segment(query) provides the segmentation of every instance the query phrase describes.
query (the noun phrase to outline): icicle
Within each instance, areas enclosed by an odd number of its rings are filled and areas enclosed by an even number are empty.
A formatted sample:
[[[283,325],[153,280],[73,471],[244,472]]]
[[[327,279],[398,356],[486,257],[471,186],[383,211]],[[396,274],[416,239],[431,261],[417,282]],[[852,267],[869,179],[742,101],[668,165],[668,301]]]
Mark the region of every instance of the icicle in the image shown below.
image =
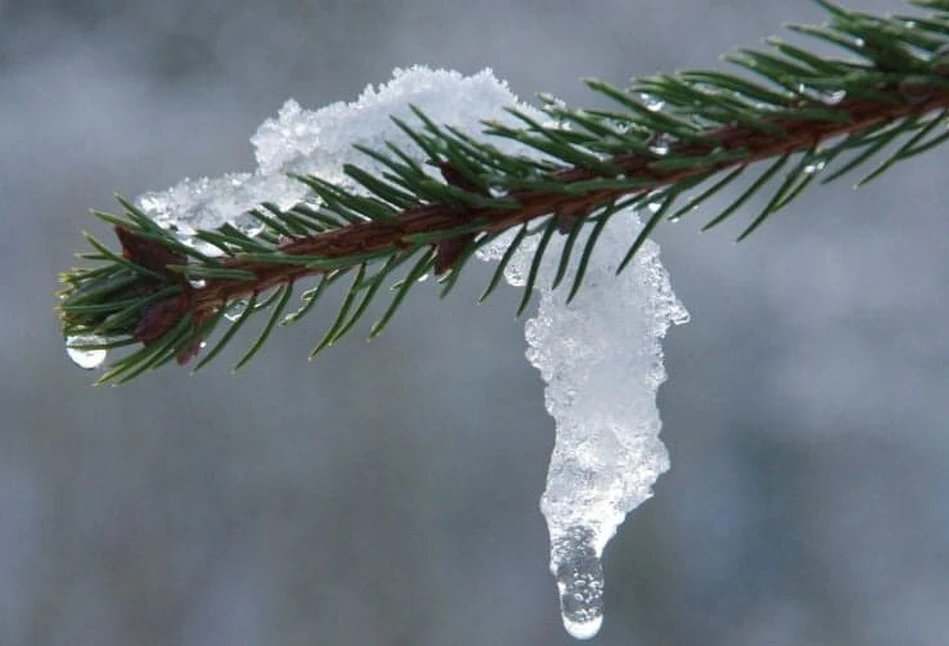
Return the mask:
[[[536,284],[542,286],[538,315],[527,323],[525,332],[529,345],[527,355],[546,381],[545,404],[556,422],[556,438],[540,508],[547,521],[551,544],[550,568],[557,581],[564,627],[573,636],[582,640],[596,635],[604,618],[604,579],[601,559],[605,546],[628,513],[652,495],[651,485],[669,467],[667,452],[658,437],[661,424],[656,403],[656,391],[665,378],[660,341],[670,324],[686,323],[689,314],[671,290],[667,273],[658,260],[658,245],[647,240],[627,269],[617,277],[616,269],[642,224],[634,212],[617,213],[603,231],[581,289],[571,303],[565,302],[569,289],[548,290],[562,254],[563,237],[550,242]],[[523,286],[537,243],[529,239],[509,265],[505,275],[510,283]],[[481,255],[487,259],[495,258],[510,241],[503,238]],[[583,246],[584,232],[575,244]]]

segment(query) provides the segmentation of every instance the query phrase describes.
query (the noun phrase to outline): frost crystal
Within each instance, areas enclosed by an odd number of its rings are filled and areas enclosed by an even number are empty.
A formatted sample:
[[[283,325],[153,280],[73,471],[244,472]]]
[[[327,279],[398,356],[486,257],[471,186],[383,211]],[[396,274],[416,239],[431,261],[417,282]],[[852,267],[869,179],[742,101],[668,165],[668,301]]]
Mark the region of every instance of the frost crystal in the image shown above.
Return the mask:
[[[581,290],[570,304],[566,303],[567,289],[549,290],[558,265],[564,239],[551,241],[537,279],[542,294],[538,315],[527,323],[528,358],[540,371],[546,384],[545,405],[556,421],[556,438],[541,507],[547,521],[551,542],[551,570],[558,582],[564,626],[572,636],[583,639],[596,635],[603,618],[603,572],[600,560],[604,547],[628,513],[652,495],[651,485],[669,466],[667,452],[658,437],[661,425],[655,399],[658,386],[666,379],[660,342],[670,323],[686,323],[689,314],[675,296],[658,257],[658,245],[648,240],[625,271],[616,277],[616,269],[642,225],[634,211],[616,214],[602,232]],[[523,286],[536,246],[528,245],[516,254],[506,273],[509,283]],[[495,258],[506,245],[501,241],[484,256]],[[583,234],[575,248],[583,248]]]
[[[670,322],[683,323],[689,315],[673,295],[655,244],[649,241],[622,275],[614,276],[616,267],[641,225],[634,212],[616,214],[601,235],[583,286],[574,302],[565,304],[566,288],[552,293],[542,287],[551,284],[565,236],[556,236],[549,246],[537,283],[542,289],[539,315],[527,324],[528,356],[547,382],[546,405],[556,421],[557,434],[541,508],[547,520],[551,541],[551,569],[557,579],[565,628],[576,638],[593,637],[603,618],[603,574],[600,560],[604,547],[628,512],[649,497],[656,478],[669,467],[666,451],[658,438],[660,422],[655,402],[656,389],[665,379],[660,341]],[[427,159],[390,117],[417,124],[409,105],[420,105],[431,119],[480,139],[484,119],[517,126],[520,122],[503,109],[512,105],[541,123],[547,120],[542,112],[516,101],[516,97],[488,70],[467,78],[455,72],[416,67],[395,72],[393,80],[377,89],[369,86],[355,103],[337,103],[311,112],[291,100],[252,137],[258,169],[213,179],[187,180],[169,190],[146,194],[137,200],[141,209],[188,244],[200,245],[194,233],[230,222],[250,235],[258,234],[260,224],[245,213],[265,200],[284,208],[314,198],[302,184],[287,174],[313,174],[351,189],[357,189],[341,169],[350,162],[373,174],[382,174],[384,166],[352,148],[356,144],[382,151],[390,141],[423,165]],[[528,238],[509,266],[505,276],[513,285],[524,285],[536,241]],[[511,140],[497,138],[491,143],[506,153],[538,156],[536,151]],[[484,260],[500,259],[513,232],[478,253]],[[661,155],[669,143],[657,142],[654,152]],[[237,316],[246,304],[237,304],[228,316]],[[427,171],[437,177],[437,168],[427,166]],[[583,232],[575,248],[583,248]]]

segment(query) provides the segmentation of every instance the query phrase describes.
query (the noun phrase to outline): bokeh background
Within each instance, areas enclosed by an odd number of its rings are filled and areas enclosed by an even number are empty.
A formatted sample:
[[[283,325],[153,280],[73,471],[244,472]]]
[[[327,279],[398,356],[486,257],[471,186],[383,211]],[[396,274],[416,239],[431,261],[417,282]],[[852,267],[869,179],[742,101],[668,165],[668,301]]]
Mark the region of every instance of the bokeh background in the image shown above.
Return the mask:
[[[454,297],[440,304],[429,286],[418,288],[386,334],[368,347],[356,334],[311,364],[304,357],[330,320],[329,310],[277,335],[257,360],[233,377],[224,361],[195,377],[169,367],[121,388],[91,388],[93,377],[67,362],[53,309],[57,273],[72,264],[84,229],[106,235],[87,207],[111,208],[114,190],[130,197],[196,176],[253,168],[249,135],[290,96],[311,107],[355,97],[367,83],[387,81],[393,68],[419,62],[473,72],[489,65],[523,97],[547,90],[578,106],[593,100],[576,79],[593,75],[619,84],[632,75],[717,64],[718,55],[778,31],[781,23],[824,20],[816,5],[802,0],[489,0],[164,0],[0,0],[0,642],[3,646],[567,644],[547,563],[546,531],[537,507],[553,437],[538,375],[523,359],[522,324],[511,319],[519,295],[509,288],[483,306],[474,303],[490,269],[472,266]],[[656,496],[629,518],[606,552],[607,618],[597,642],[606,645],[940,645],[949,633],[949,331],[949,188],[945,148],[903,165],[857,193],[845,182],[813,190],[741,246],[732,242],[740,224],[699,235],[702,213],[659,231],[663,259],[694,320],[666,338],[668,380],[659,400],[674,468],[657,483]],[[895,1],[852,0],[851,5],[880,12],[904,9]]]

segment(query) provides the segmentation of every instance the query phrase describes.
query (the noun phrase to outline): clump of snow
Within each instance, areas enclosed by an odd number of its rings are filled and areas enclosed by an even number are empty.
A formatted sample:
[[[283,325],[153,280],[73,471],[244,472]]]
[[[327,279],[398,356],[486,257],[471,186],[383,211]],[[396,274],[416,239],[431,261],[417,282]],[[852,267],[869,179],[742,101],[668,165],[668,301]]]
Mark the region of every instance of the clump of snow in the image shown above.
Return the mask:
[[[409,69],[396,69],[392,81],[377,87],[369,85],[354,103],[338,102],[314,111],[304,109],[294,100],[288,100],[274,118],[267,119],[251,137],[258,168],[252,172],[232,173],[220,178],[188,179],[165,191],[148,193],[138,198],[137,205],[159,224],[176,232],[186,242],[193,243],[192,236],[196,229],[215,229],[228,221],[252,236],[260,231],[258,221],[246,215],[247,211],[266,201],[288,208],[308,198],[308,189],[303,183],[289,178],[288,174],[315,174],[325,180],[354,189],[353,182],[341,172],[345,163],[357,164],[371,173],[381,173],[384,167],[378,162],[355,150],[353,144],[384,151],[386,142],[391,142],[423,162],[423,154],[392,120],[394,116],[411,125],[421,125],[409,107],[416,104],[437,123],[451,124],[467,134],[479,137],[484,127],[480,121],[494,119],[513,126],[519,122],[502,109],[506,106],[515,106],[542,121],[545,115],[525,104],[519,104],[515,95],[487,69],[470,77],[456,72],[416,66]],[[509,140],[497,140],[497,148],[512,153],[529,153],[528,147]],[[202,252],[211,253],[214,247],[203,247]],[[437,169],[429,168],[432,175],[437,176]]]
[[[628,211],[615,215],[601,234],[582,289],[574,301],[566,303],[567,288],[549,291],[565,236],[555,236],[547,250],[537,284],[542,296],[538,315],[527,323],[528,357],[547,383],[546,406],[556,421],[556,440],[541,506],[551,537],[551,566],[560,590],[564,626],[577,638],[593,637],[603,618],[603,573],[600,560],[604,547],[628,512],[650,497],[653,482],[669,467],[667,453],[659,439],[660,421],[655,400],[657,388],[665,379],[660,342],[670,323],[684,323],[688,315],[671,290],[667,274],[659,262],[657,245],[648,241],[625,272],[615,277],[615,268],[642,225],[635,213]],[[467,77],[454,72],[417,67],[397,71],[390,82],[377,88],[369,86],[354,103],[337,103],[312,112],[290,100],[252,136],[258,169],[214,179],[187,180],[169,190],[142,195],[136,203],[160,224],[194,245],[195,229],[213,229],[229,221],[253,236],[260,225],[245,212],[266,200],[285,208],[312,198],[303,184],[287,177],[289,173],[310,174],[353,188],[342,167],[353,162],[373,174],[382,173],[382,165],[352,148],[354,143],[382,151],[390,141],[421,163],[428,160],[390,118],[391,114],[410,124],[418,123],[409,106],[418,104],[435,123],[450,124],[469,135],[480,137],[485,119],[516,126],[520,123],[503,109],[512,105],[540,122],[547,120],[542,112],[521,103],[489,70]],[[524,286],[537,240],[529,237],[508,267],[505,275],[511,284]],[[509,232],[479,254],[484,260],[499,260],[515,232]],[[537,154],[512,140],[498,138],[491,143],[508,154]],[[586,234],[582,232],[574,249],[582,249]]]

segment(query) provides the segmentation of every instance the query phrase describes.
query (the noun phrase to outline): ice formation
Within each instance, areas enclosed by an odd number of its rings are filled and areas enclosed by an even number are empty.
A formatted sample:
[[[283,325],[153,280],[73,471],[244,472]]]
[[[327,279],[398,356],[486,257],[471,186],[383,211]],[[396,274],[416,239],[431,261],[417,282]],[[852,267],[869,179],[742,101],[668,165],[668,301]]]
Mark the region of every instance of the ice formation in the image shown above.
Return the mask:
[[[656,390],[665,378],[660,341],[670,322],[684,322],[688,315],[672,293],[655,244],[648,242],[628,269],[617,278],[614,269],[641,225],[635,213],[618,213],[602,233],[582,290],[571,304],[564,303],[567,290],[550,291],[542,288],[539,314],[527,324],[528,356],[547,381],[546,406],[557,422],[556,441],[541,505],[551,536],[551,568],[559,585],[564,625],[573,636],[586,639],[597,633],[603,617],[603,576],[600,559],[605,545],[628,512],[649,497],[654,480],[669,467],[666,451],[658,438],[660,422],[655,400]],[[514,105],[542,122],[545,115],[522,103],[489,70],[467,77],[454,72],[417,67],[396,71],[393,80],[377,89],[369,86],[355,103],[337,103],[316,111],[305,110],[291,99],[253,135],[258,169],[214,179],[187,180],[169,190],[140,196],[138,206],[190,244],[195,228],[213,228],[229,221],[252,234],[256,223],[243,213],[264,200],[286,207],[307,198],[306,186],[287,177],[287,173],[310,173],[355,189],[342,170],[344,163],[355,163],[371,173],[381,173],[382,165],[353,149],[353,143],[382,150],[388,140],[423,162],[423,155],[389,117],[417,123],[408,106],[419,105],[434,122],[449,124],[476,137],[483,132],[482,120],[494,119],[517,126],[517,121],[502,108]],[[533,250],[530,238],[507,269],[510,283],[523,286]],[[537,285],[550,285],[563,239],[550,242]],[[498,139],[492,142],[505,152],[529,155],[534,152],[510,140]],[[499,258],[504,249],[501,239],[480,254],[486,261]]]
[[[658,437],[661,425],[655,392],[666,377],[660,341],[671,323],[686,323],[688,314],[671,289],[668,275],[658,260],[659,246],[648,240],[622,274],[615,275],[616,269],[642,225],[635,211],[616,213],[601,234],[582,287],[572,302],[566,303],[568,289],[547,290],[555,275],[564,239],[550,241],[536,279],[541,295],[539,313],[526,324],[527,355],[546,383],[545,404],[556,423],[556,437],[541,505],[551,539],[550,568],[558,583],[564,625],[570,634],[580,639],[595,636],[603,620],[603,572],[600,560],[604,547],[629,512],[650,497],[652,484],[669,466],[667,452]],[[506,272],[507,281],[516,286],[524,285],[536,245],[525,245],[515,256]],[[506,240],[500,240],[484,254],[489,261],[502,254]],[[582,248],[582,233],[575,248]]]

